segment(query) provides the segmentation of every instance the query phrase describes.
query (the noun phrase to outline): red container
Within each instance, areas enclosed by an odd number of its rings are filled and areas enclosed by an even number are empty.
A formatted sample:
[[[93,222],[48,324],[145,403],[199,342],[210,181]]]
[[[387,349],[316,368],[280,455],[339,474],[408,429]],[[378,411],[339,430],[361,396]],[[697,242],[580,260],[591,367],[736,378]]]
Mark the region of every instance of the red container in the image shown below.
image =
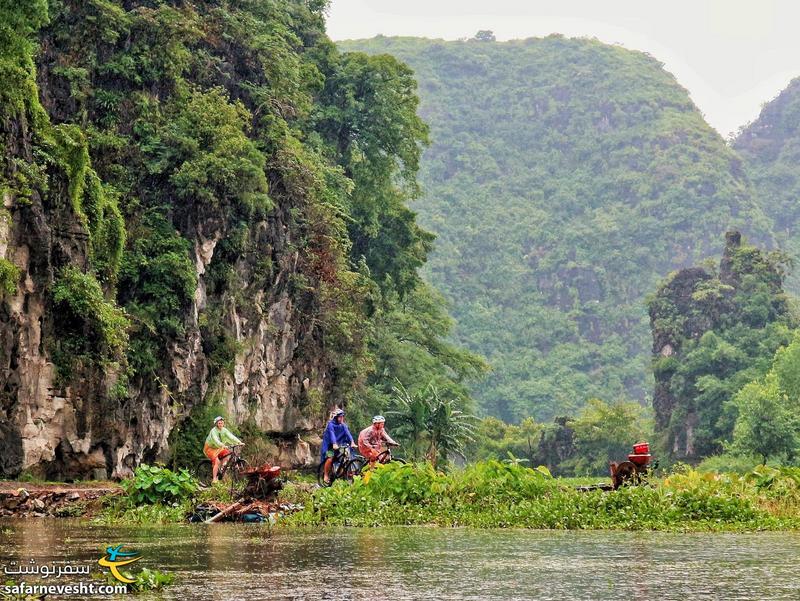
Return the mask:
[[[641,467],[649,464],[652,458],[651,454],[647,453],[647,454],[628,454],[628,460],[637,465]]]
[[[635,454],[643,455],[651,453],[650,452],[649,442],[641,442],[634,445],[633,446],[634,455]]]

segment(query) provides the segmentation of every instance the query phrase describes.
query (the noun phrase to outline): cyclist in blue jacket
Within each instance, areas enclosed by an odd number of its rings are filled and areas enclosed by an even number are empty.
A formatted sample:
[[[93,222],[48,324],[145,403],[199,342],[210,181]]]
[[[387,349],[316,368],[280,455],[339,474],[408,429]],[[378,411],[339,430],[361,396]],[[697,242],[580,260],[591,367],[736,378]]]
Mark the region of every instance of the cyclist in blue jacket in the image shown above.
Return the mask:
[[[325,462],[324,467],[324,482],[330,483],[330,472],[333,462],[335,456],[340,447],[348,445],[352,447],[356,446],[353,437],[344,421],[345,411],[337,408],[334,412],[325,430],[322,441],[321,454],[321,460]]]

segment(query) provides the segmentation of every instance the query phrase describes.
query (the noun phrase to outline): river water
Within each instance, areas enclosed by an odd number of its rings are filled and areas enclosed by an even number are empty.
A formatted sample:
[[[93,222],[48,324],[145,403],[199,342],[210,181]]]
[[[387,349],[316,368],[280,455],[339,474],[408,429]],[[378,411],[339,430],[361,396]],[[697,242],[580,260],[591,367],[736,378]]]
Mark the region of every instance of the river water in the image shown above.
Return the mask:
[[[139,551],[142,558],[135,566],[175,573],[176,582],[159,595],[136,595],[140,599],[212,600],[287,599],[320,600],[505,600],[522,599],[675,600],[686,601],[698,599],[733,600],[800,599],[800,533],[716,534],[681,534],[614,532],[582,532],[417,528],[293,530],[246,524],[225,524],[154,527],[111,527],[64,519],[0,520],[0,570],[12,563],[91,565],[93,572],[100,569],[96,563],[108,545]],[[0,582],[15,579],[0,573]],[[29,583],[41,582],[28,576]]]

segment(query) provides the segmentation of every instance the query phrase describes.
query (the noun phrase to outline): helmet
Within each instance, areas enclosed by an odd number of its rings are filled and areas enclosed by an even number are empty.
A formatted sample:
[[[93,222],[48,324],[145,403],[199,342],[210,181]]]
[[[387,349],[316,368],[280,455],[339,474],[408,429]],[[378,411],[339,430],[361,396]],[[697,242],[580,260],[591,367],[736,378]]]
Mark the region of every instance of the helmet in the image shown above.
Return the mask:
[[[222,416],[216,416],[213,421],[213,423],[216,427],[217,422],[222,421],[224,421],[224,417]]]
[[[332,415],[332,419],[334,419],[341,415],[343,416],[345,413],[345,411],[343,409],[339,408],[335,410],[334,411]]]
[[[383,415],[375,415],[377,416],[373,417],[372,422],[373,424],[378,423],[382,423],[386,421]]]

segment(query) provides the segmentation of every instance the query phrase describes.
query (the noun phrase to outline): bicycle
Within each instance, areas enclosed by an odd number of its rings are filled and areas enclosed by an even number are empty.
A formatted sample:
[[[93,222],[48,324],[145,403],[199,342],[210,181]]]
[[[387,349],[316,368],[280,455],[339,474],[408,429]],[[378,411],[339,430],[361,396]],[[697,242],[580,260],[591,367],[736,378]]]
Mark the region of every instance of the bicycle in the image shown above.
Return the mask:
[[[383,451],[376,457],[375,464],[384,464],[392,462],[402,464],[406,464],[405,460],[398,457],[394,457],[390,447]],[[365,458],[359,455],[358,458],[361,462],[360,469],[353,475],[362,475],[365,469],[370,466],[370,462]]]
[[[232,481],[232,485],[242,479],[242,472],[247,469],[249,464],[245,459],[241,457],[240,450],[243,445],[235,445],[230,447],[231,453],[230,457],[227,462],[219,467],[217,476],[220,481],[230,472]],[[213,474],[213,465],[210,459],[206,458],[198,462],[193,474],[200,484],[207,487],[211,485]]]
[[[320,463],[317,470],[317,478],[318,484],[322,487],[330,487],[336,479],[343,479],[352,482],[354,476],[360,473],[366,460],[362,456],[352,454],[351,447],[346,447],[341,447],[335,452],[329,475],[329,479],[326,483],[324,476],[324,468],[327,458],[324,458]]]

